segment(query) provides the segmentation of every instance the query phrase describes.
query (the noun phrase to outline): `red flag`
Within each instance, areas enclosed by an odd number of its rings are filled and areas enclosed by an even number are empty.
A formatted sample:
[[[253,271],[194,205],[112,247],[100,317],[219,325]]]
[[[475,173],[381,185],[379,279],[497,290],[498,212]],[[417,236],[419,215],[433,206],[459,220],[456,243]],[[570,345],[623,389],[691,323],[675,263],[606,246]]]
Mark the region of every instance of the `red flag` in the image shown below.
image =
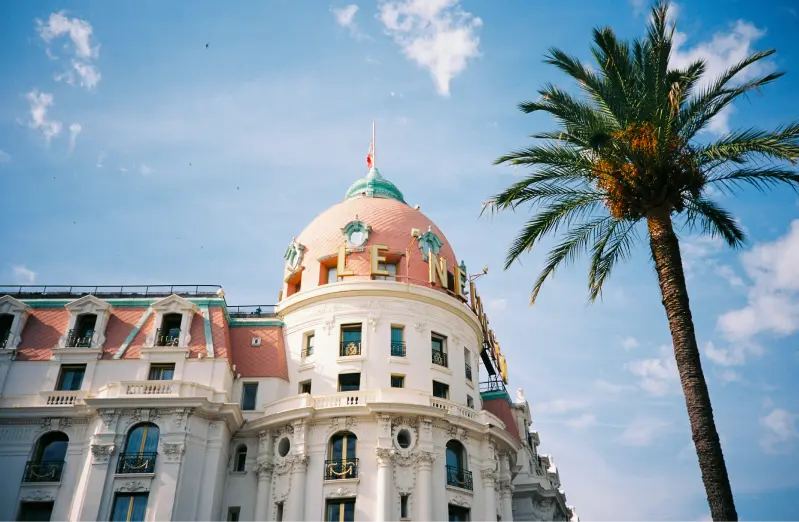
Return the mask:
[[[373,166],[374,161],[374,141],[371,141],[370,144],[369,151],[366,158],[367,165],[370,170]]]

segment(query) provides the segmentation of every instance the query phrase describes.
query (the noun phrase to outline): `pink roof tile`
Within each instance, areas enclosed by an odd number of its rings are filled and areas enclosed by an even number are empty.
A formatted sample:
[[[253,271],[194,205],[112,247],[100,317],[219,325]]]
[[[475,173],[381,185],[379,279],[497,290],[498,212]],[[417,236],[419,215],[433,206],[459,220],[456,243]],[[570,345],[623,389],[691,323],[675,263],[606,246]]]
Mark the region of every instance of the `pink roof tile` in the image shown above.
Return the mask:
[[[207,355],[206,345],[204,319],[201,314],[195,314],[191,322],[190,332],[189,353],[189,358],[195,358],[200,354]]]
[[[231,349],[232,355],[231,360],[236,366],[236,372],[245,377],[276,377],[288,380],[288,374],[285,348],[282,328],[275,326],[265,326],[263,327],[238,327],[230,329]],[[253,337],[261,337],[261,345],[257,347],[250,346]]]
[[[140,350],[144,343],[148,334],[150,333],[154,323],[155,317],[154,313],[149,316],[136,335],[130,345],[122,356],[123,359],[139,359],[141,354]]]
[[[230,343],[229,338],[229,330],[222,307],[210,307],[210,315],[212,336],[214,347],[214,357],[228,357],[228,348]]]
[[[115,308],[109,319],[106,331],[106,341],[103,347],[103,359],[110,359],[118,350],[133,330],[135,326],[147,309],[146,307],[137,307],[135,308]]]
[[[69,312],[63,308],[34,308],[27,320],[21,336],[21,342],[17,350],[16,360],[50,360],[53,348],[57,346],[60,337],[66,334],[69,318]]]

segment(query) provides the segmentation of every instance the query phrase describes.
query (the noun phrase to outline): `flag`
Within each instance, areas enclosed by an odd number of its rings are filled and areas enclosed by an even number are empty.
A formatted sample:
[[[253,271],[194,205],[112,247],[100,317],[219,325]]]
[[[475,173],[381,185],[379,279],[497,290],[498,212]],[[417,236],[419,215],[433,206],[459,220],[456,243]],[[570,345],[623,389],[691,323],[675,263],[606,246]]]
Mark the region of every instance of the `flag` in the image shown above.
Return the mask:
[[[372,168],[374,164],[374,143],[373,139],[370,143],[370,145],[369,150],[367,155],[366,160],[368,168]]]

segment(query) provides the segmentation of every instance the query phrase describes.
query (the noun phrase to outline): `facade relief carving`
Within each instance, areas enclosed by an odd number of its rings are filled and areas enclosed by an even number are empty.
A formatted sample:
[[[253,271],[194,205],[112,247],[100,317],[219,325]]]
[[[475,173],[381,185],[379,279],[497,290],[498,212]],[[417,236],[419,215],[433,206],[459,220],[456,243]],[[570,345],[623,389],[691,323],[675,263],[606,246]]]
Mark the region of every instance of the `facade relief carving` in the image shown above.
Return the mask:
[[[23,495],[22,500],[25,501],[33,501],[40,502],[55,501],[54,491],[38,489],[37,490],[31,491]]]
[[[181,461],[182,457],[185,452],[185,444],[181,443],[162,443],[162,451],[166,462],[174,463],[178,463]]]
[[[91,444],[92,462],[94,464],[107,464],[115,448],[114,444]]]
[[[340,487],[335,490],[325,495],[325,498],[339,498],[354,497],[356,493],[349,489]]]
[[[258,480],[265,480],[270,479],[274,470],[275,466],[271,463],[262,462],[255,465],[254,470]]]
[[[115,492],[130,492],[149,491],[149,482],[139,481],[141,480],[135,481],[131,480],[124,483],[115,488]]]

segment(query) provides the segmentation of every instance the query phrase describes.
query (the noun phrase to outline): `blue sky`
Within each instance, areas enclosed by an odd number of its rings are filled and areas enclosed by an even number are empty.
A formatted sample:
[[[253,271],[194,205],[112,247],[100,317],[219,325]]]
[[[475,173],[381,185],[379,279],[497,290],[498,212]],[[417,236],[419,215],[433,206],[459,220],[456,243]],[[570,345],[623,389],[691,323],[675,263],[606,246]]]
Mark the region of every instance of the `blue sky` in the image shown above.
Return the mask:
[[[645,1],[609,0],[605,2],[397,0],[351,4],[276,0],[224,5],[213,2],[18,2],[2,6],[0,37],[5,74],[0,89],[0,218],[6,225],[0,257],[0,281],[45,284],[222,284],[231,304],[274,303],[280,286],[284,248],[319,212],[340,200],[350,183],[364,174],[372,120],[377,124],[377,160],[382,172],[445,231],[455,250],[474,271],[487,264],[491,271],[478,284],[509,362],[512,388],[523,387],[542,438],[542,452],[554,454],[569,499],[584,519],[699,520],[708,514],[670,348],[670,336],[646,250],[642,250],[607,283],[603,302],[588,306],[585,263],[561,270],[530,309],[529,292],[546,251],[544,244],[506,272],[501,269],[505,251],[525,215],[478,218],[482,201],[518,178],[511,168],[491,166],[492,159],[527,142],[527,134],[554,127],[546,116],[523,116],[515,107],[548,81],[573,88],[541,58],[552,45],[587,59],[591,28],[609,24],[624,38],[641,34],[647,17]],[[699,341],[739,513],[743,519],[798,519],[799,385],[794,377],[799,369],[799,208],[795,193],[781,191],[717,197],[744,225],[751,241],[743,251],[731,253],[715,241],[683,235],[683,251]],[[798,7],[791,1],[754,2],[711,0],[677,4],[677,63],[704,56],[715,73],[754,50],[776,47],[779,53],[761,68],[788,70],[788,75],[715,121],[711,133],[739,126],[773,127],[797,117],[795,95],[799,87]]]

